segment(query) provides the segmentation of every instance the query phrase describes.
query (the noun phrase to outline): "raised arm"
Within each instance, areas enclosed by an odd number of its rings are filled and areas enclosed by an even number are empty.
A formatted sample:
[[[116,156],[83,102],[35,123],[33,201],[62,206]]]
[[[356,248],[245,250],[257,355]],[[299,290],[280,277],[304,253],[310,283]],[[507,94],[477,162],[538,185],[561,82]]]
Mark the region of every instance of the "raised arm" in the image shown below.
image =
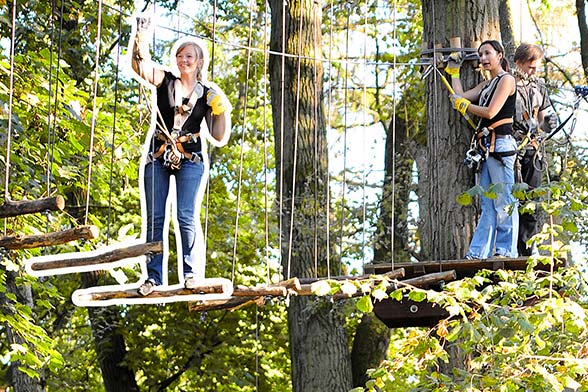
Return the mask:
[[[220,146],[225,144],[230,136],[231,128],[231,121],[230,116],[231,106],[222,92],[220,94],[217,90],[210,88],[207,94],[207,103],[211,108],[206,117],[208,128],[210,130],[210,134],[214,140],[216,145]]]
[[[160,85],[165,75],[160,65],[153,62],[150,55],[148,39],[148,33],[151,23],[150,19],[142,17],[137,17],[136,20],[137,25],[135,37],[133,38],[132,59],[132,68],[141,78],[156,86]]]

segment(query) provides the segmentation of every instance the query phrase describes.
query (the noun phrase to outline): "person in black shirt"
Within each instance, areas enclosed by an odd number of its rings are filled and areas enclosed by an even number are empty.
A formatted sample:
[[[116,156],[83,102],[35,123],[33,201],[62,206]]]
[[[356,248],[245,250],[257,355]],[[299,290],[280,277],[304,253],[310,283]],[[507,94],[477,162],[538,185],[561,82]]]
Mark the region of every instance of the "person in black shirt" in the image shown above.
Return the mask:
[[[487,192],[493,185],[496,198],[492,199],[483,195],[481,202],[481,215],[466,256],[467,259],[485,259],[493,256],[500,257],[517,257],[517,250],[518,212],[512,190],[514,182],[514,167],[516,152],[516,142],[512,134],[512,127],[516,96],[515,78],[508,73],[509,67],[504,55],[504,49],[498,41],[490,40],[483,42],[478,49],[482,71],[489,75],[489,79],[464,92],[459,76],[459,68],[450,62],[445,70],[451,75],[452,85],[456,94],[450,97],[455,109],[463,114],[468,113],[480,118],[479,132],[488,135],[480,139],[481,143],[480,148],[487,152],[487,158],[481,163],[480,184]]]
[[[155,129],[149,143],[149,154],[144,170],[144,188],[147,217],[147,241],[162,241],[166,219],[166,204],[170,189],[170,178],[175,177],[175,200],[183,260],[183,274],[185,288],[195,287],[205,276],[205,254],[202,230],[199,220],[199,215],[203,189],[208,176],[208,164],[204,149],[203,136],[207,136],[210,141],[217,145],[225,144],[230,134],[230,106],[222,92],[204,81],[201,74],[206,70],[207,58],[204,45],[191,38],[178,41],[172,50],[177,67],[176,75],[150,60],[147,33],[150,27],[150,19],[138,17],[132,52],[132,68],[142,80],[155,87],[157,96]],[[163,270],[163,254],[149,256],[147,264],[148,279],[138,289],[140,295],[147,295],[154,291],[156,286],[164,284]],[[206,121],[208,132],[201,128],[202,121]]]

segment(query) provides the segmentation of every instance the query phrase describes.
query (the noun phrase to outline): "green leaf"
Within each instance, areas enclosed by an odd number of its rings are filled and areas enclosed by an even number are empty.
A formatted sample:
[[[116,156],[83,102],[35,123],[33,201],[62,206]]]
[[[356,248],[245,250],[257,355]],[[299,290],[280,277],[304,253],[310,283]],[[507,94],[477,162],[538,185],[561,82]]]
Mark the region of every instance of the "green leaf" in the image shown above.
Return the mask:
[[[409,294],[409,299],[416,302],[421,302],[427,298],[426,292],[422,291],[412,290]]]
[[[456,198],[457,203],[458,203],[463,206],[466,206],[471,205],[472,201],[472,197],[467,192],[459,195]]]
[[[368,313],[373,311],[373,304],[371,300],[371,297],[366,295],[366,296],[361,297],[357,303],[356,306],[359,310],[365,313]]]

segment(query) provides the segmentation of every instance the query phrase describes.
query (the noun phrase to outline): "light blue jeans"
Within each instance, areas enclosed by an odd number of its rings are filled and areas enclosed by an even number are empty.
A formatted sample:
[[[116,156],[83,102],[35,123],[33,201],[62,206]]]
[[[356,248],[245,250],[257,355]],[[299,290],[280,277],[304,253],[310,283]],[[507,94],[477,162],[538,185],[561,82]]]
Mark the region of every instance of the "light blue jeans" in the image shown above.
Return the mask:
[[[496,255],[511,257],[518,257],[517,243],[519,220],[516,198],[512,195],[512,187],[514,183],[514,171],[515,155],[502,157],[502,162],[493,157],[489,157],[481,166],[480,185],[486,191],[491,184],[503,184],[502,189],[497,189],[496,198],[492,199],[482,196],[481,203],[481,215],[470,245],[466,258],[483,259]],[[503,138],[496,138],[495,145],[495,152],[516,151],[516,140],[511,136]]]
[[[197,240],[197,227],[200,223],[198,217],[199,211],[196,207],[197,196],[204,171],[204,166],[203,162],[195,163],[186,160],[178,171],[167,170],[159,161],[155,160],[154,162],[146,165],[144,173],[144,182],[147,210],[147,242],[162,241],[166,211],[166,203],[169,192],[171,175],[175,176],[176,186],[176,198],[175,205],[177,209],[177,215],[181,238],[183,262],[183,272],[184,278],[195,276],[204,279],[205,260],[198,257]],[[162,285],[162,268],[163,254],[156,254],[148,258],[147,266],[148,278],[154,281],[158,285]]]

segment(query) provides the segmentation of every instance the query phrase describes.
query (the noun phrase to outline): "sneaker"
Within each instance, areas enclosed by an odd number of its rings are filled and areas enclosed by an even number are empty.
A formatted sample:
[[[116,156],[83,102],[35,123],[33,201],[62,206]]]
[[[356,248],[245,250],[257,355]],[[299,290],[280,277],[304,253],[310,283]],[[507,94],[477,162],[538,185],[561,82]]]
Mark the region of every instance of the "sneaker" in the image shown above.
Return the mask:
[[[493,255],[493,258],[499,258],[497,259],[507,258],[507,256],[505,255],[496,253],[496,254]]]
[[[152,293],[155,289],[156,284],[151,280],[147,280],[140,286],[137,293],[143,296],[146,296]]]
[[[184,286],[187,289],[193,289],[202,286],[202,281],[198,279],[195,277],[188,277],[185,279]]]

